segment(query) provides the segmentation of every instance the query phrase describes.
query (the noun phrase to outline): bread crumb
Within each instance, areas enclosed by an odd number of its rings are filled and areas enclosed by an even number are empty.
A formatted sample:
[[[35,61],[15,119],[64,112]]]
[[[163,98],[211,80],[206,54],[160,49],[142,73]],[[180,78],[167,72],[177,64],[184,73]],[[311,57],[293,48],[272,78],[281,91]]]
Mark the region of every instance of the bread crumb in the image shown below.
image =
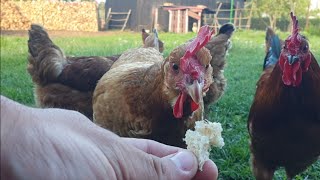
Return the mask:
[[[202,121],[197,121],[195,124],[195,131],[191,130],[187,130],[184,140],[185,141],[187,145],[187,149],[191,151],[196,155],[199,165],[199,169],[202,171],[203,166],[205,162],[205,161],[209,160],[209,153],[211,149],[212,146],[222,148],[224,145],[224,141],[221,135],[222,130],[223,130],[220,123],[212,122],[210,122],[206,120],[200,120]]]

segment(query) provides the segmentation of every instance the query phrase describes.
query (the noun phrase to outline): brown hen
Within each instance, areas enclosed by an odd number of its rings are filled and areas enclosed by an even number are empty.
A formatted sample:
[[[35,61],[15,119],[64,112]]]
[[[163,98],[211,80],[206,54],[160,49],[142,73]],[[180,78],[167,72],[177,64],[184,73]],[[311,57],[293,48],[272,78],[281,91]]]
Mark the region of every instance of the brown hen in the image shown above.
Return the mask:
[[[152,139],[166,144],[183,147],[187,146],[183,140],[186,130],[194,127],[195,121],[201,119],[202,110],[201,103],[203,94],[208,91],[209,87],[212,82],[212,68],[210,64],[211,56],[208,50],[203,47],[208,41],[212,34],[208,27],[203,27],[200,31],[197,38],[192,41],[175,48],[165,60],[160,53],[153,48],[142,48],[128,51],[122,55],[110,70],[100,79],[93,96],[94,122],[122,136],[145,138]]]

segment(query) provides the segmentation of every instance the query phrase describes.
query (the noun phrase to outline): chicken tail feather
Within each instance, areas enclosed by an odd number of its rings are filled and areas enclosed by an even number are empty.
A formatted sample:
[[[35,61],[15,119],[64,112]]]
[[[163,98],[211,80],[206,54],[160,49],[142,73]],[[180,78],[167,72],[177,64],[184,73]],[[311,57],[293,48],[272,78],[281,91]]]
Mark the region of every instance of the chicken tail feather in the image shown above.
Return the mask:
[[[44,85],[50,82],[55,82],[57,78],[62,71],[63,68],[67,61],[64,54],[59,47],[52,42],[44,28],[40,25],[32,24],[29,30],[29,34],[28,47],[29,55],[28,59],[29,63],[27,68],[29,73],[32,77],[32,80],[39,85]]]
[[[235,29],[234,25],[230,23],[227,23],[220,27],[218,34],[210,39],[206,46],[205,47],[209,50],[212,57],[211,64],[214,70],[214,74],[217,71],[219,71],[224,68],[226,58],[225,57],[227,53],[231,46],[231,43],[229,39],[230,39]]]
[[[231,42],[230,39],[235,29],[234,25],[230,23],[226,24],[222,25],[219,30],[217,35],[213,36],[205,46],[210,52],[212,58],[210,62],[211,65],[213,70],[212,72],[213,82],[210,86],[209,90],[204,98],[204,104],[206,108],[206,112],[207,111],[209,106],[207,105],[216,102],[223,94],[225,90],[226,84],[226,80],[223,73],[224,67],[226,63],[226,59],[227,53],[231,46]]]
[[[280,56],[281,50],[281,42],[278,35],[276,35],[272,28],[268,27],[266,30],[266,54],[263,65],[263,70],[264,70],[269,67],[274,65],[277,63]]]
[[[222,25],[219,30],[218,34],[225,34],[229,36],[233,35],[232,34],[235,30],[235,28],[233,24],[231,23],[227,23],[223,25]]]

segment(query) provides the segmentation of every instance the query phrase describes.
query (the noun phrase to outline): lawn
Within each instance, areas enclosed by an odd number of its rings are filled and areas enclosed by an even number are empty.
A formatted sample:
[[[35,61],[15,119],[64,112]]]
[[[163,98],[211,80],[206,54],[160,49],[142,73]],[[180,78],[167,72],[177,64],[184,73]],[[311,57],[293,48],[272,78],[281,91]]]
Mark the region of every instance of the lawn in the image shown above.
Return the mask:
[[[221,149],[216,149],[212,150],[211,157],[216,163],[219,168],[219,179],[253,179],[250,168],[250,158],[248,146],[249,139],[246,126],[249,109],[252,102],[255,89],[255,84],[261,73],[264,55],[264,32],[260,31],[236,31],[232,39],[232,48],[229,52],[225,73],[228,83],[226,91],[222,98],[215,104],[210,107],[209,117],[213,121],[221,122],[224,130],[223,135],[226,145]],[[33,85],[30,77],[26,70],[28,53],[27,50],[27,37],[10,35],[12,36],[1,36],[1,94],[24,104],[34,106],[33,89]],[[99,55],[103,56],[108,55],[118,54],[130,48],[141,46],[141,40],[140,33],[122,32],[114,32],[91,36],[54,36],[52,39],[59,47],[63,49],[66,55],[80,56],[81,55]],[[172,49],[196,35],[192,33],[186,34],[176,34],[166,33],[160,34],[160,38],[165,42],[165,47],[164,56],[167,56]],[[320,179],[320,163],[319,161],[296,179]],[[320,62],[320,37],[305,34],[309,38],[311,50],[315,55],[316,59]],[[284,179],[284,171],[282,170],[276,173],[275,179]],[[288,33],[280,33],[281,38],[287,37]]]

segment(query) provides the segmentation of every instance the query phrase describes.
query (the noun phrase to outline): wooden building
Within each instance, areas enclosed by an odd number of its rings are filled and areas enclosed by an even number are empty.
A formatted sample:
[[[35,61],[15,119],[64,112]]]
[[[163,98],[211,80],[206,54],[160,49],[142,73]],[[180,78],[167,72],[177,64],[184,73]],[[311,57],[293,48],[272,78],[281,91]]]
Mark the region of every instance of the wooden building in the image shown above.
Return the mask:
[[[162,10],[167,10],[169,13],[169,17],[168,32],[181,33],[185,33],[189,32],[190,28],[190,24],[192,24],[192,30],[196,32],[199,30],[202,23],[202,13],[203,13],[207,12],[204,10],[210,11],[210,9],[205,6],[201,5],[195,6],[180,6],[173,5],[169,6],[162,6]]]
[[[161,31],[181,32],[191,31],[193,25],[196,22],[198,26],[203,25],[203,15],[209,13],[214,13],[214,11],[217,7],[218,2],[222,2],[226,7],[231,7],[231,1],[233,1],[235,8],[235,2],[243,6],[245,0],[185,0],[170,0],[168,5],[168,1],[164,0],[106,0],[105,8],[106,10],[106,15],[110,7],[112,12],[127,12],[131,9],[131,12],[126,28],[135,31],[139,31],[143,28],[148,29],[152,29],[156,24],[156,28]],[[200,13],[200,11],[194,9],[198,8],[182,8],[181,14],[183,10],[184,16],[179,22],[183,22],[183,26],[178,28],[178,25],[176,28],[172,26],[172,21],[170,28],[169,25],[170,18],[169,15],[168,6],[172,5],[177,6],[185,6],[198,7],[202,8]],[[195,18],[197,16],[189,16],[187,23],[187,21],[185,12],[187,11],[192,12],[192,10],[198,15],[200,15],[200,22],[199,19]],[[229,14],[220,14],[229,18],[230,12]],[[173,16],[171,13],[171,17]]]

